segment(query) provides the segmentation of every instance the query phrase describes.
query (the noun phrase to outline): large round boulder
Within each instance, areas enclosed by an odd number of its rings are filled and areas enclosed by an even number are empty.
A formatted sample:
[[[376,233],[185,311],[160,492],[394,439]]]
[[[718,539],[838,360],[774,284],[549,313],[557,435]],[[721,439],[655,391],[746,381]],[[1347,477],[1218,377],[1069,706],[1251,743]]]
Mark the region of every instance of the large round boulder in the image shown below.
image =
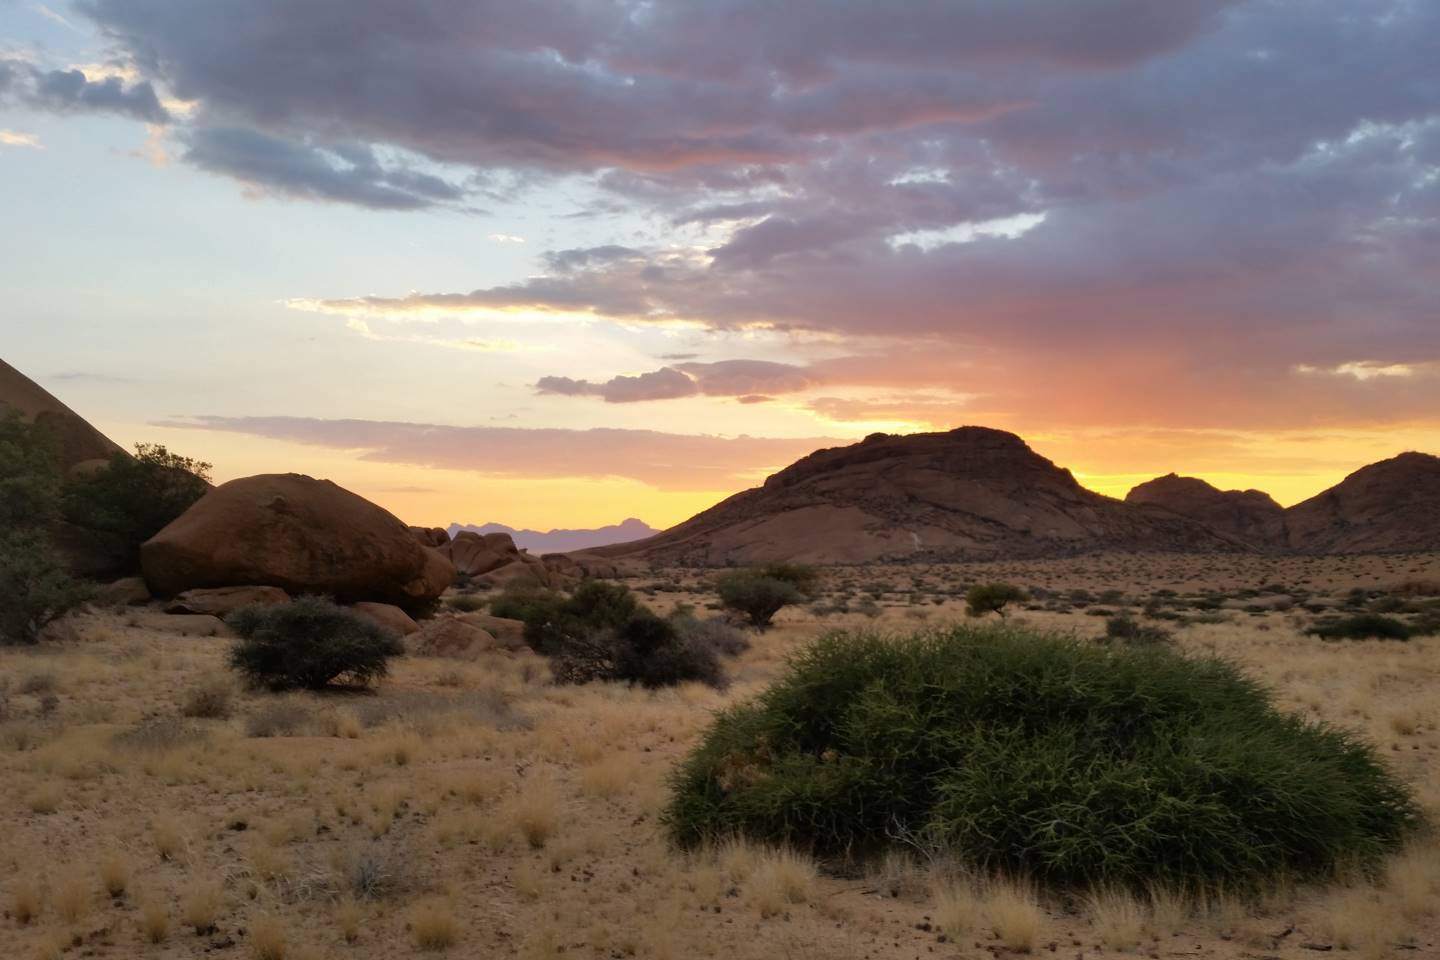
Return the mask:
[[[454,568],[441,554],[419,543],[405,524],[379,506],[330,482],[296,474],[267,474],[230,481],[214,489],[140,548],[144,578],[154,593],[168,597],[189,589],[263,584],[280,588],[293,595],[309,593],[330,595],[340,602],[376,601],[413,609],[437,598],[454,580]]]
[[[451,540],[440,548],[442,553],[449,558],[458,573],[469,576],[483,575],[518,560],[521,555],[509,534],[502,533],[479,534],[471,531],[461,531]]]

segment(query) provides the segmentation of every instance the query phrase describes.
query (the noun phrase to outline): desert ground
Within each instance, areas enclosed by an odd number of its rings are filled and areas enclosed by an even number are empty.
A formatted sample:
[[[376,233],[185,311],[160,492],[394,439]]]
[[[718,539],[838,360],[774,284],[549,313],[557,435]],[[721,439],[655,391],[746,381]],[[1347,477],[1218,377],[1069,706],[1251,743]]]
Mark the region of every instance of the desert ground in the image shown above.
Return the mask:
[[[668,846],[661,821],[671,769],[702,734],[713,712],[763,690],[795,648],[830,629],[909,631],[962,618],[967,583],[1008,580],[1033,594],[1009,619],[1095,638],[1117,610],[1170,630],[1181,649],[1231,658],[1272,687],[1285,708],[1352,728],[1377,745],[1435,818],[1440,812],[1440,639],[1325,642],[1303,630],[1359,590],[1413,592],[1440,581],[1440,555],[1304,558],[1103,555],[1037,562],[832,568],[816,603],[787,609],[727,667],[732,682],[723,692],[697,685],[652,692],[615,685],[555,686],[541,657],[495,652],[470,661],[404,656],[373,692],[281,695],[242,689],[225,665],[228,642],[194,619],[135,609],[84,612],[38,646],[0,648],[0,958],[113,957],[387,958],[442,953],[463,957],[973,958],[1015,954],[1199,958],[1440,957],[1440,845],[1421,837],[1374,875],[1348,874],[1321,886],[1279,883],[1261,895],[1189,897],[1184,892],[1033,894],[1020,878],[967,878],[905,854],[860,868],[740,843],[688,854]],[[714,604],[705,570],[658,570],[627,581],[657,613]]]

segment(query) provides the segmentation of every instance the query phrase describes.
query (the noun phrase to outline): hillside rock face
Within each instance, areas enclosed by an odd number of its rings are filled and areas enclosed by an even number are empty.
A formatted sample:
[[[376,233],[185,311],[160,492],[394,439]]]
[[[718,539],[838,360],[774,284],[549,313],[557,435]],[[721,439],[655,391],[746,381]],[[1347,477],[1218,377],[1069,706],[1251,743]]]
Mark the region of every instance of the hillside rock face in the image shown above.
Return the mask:
[[[0,359],[0,412],[6,409],[17,410],[24,420],[45,426],[54,435],[60,467],[66,471],[100,465],[114,454],[123,452],[120,447],[52,395],[8,364]]]
[[[1327,491],[1287,509],[1288,547],[1303,554],[1425,551],[1440,549],[1440,456],[1411,452],[1361,468]]]
[[[453,581],[455,573],[450,562],[433,549],[423,546],[400,520],[377,505],[326,480],[295,474],[271,474],[233,480],[212,490],[140,548],[145,581],[156,594],[167,597],[195,588],[261,585],[277,587],[293,595],[310,593],[327,594],[342,602],[375,601],[412,609],[438,597]]]
[[[1285,510],[1267,494],[1259,490],[1223,491],[1198,478],[1182,477],[1172,473],[1139,485],[1131,490],[1125,498],[1127,503],[1153,505],[1199,522],[1213,530],[1254,546],[1268,549],[1283,548],[1286,544]]]
[[[948,432],[900,436],[876,434],[852,446],[817,451],[767,479],[763,486],[736,495],[672,529],[648,540],[591,551],[603,557],[640,554],[653,561],[706,565],[776,561],[855,563],[887,559],[1025,557],[1103,550],[1237,551],[1247,545],[1166,509],[1117,501],[1082,488],[1070,473],[1038,455],[1014,434],[980,427],[962,427]]]

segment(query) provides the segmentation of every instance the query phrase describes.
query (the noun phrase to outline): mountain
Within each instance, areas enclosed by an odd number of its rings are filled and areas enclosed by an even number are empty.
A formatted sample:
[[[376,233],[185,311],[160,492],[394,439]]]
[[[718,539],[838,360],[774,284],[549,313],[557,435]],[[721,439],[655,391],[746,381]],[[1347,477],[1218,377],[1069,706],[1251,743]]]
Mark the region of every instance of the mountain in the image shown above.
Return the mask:
[[[1249,545],[1167,509],[1115,500],[1085,489],[1066,471],[1031,450],[1017,435],[968,425],[948,432],[897,436],[876,434],[855,445],[819,450],[767,479],[762,486],[735,495],[683,523],[647,540],[596,551],[607,556],[634,555],[661,562],[707,565],[777,561],[857,563],[889,559],[938,559],[1028,557],[1102,550],[1245,551]]]
[[[1341,483],[1286,510],[1289,549],[1303,553],[1347,553],[1425,551],[1440,550],[1440,457],[1414,451],[1366,466],[1346,477]]]
[[[1270,549],[1283,548],[1287,543],[1285,510],[1267,494],[1259,490],[1223,491],[1198,478],[1184,477],[1172,473],[1136,486],[1125,496],[1126,503],[1154,505],[1197,521],[1214,530],[1255,546]]]
[[[452,539],[457,532],[468,531],[482,534],[505,533],[510,535],[516,546],[535,554],[581,551],[607,545],[620,544],[652,536],[660,532],[638,519],[630,518],[620,523],[593,529],[554,529],[544,532],[526,529],[517,529],[498,523],[489,523],[478,526],[454,523],[447,529]]]
[[[23,419],[47,426],[55,439],[60,464],[66,471],[86,462],[108,460],[113,453],[122,452],[120,447],[48,392],[4,361],[0,359],[0,410],[17,410]]]

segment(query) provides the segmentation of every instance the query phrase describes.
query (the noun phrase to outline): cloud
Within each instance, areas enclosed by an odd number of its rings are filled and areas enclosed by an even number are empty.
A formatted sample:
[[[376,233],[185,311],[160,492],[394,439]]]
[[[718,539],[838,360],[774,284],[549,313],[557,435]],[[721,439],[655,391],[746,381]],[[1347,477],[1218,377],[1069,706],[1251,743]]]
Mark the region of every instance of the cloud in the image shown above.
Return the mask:
[[[817,448],[839,442],[825,438],[778,439],[674,434],[647,430],[605,429],[580,430],[450,426],[418,423],[278,417],[233,417],[205,416],[158,422],[153,426],[228,432],[356,452],[365,461],[474,472],[517,479],[620,477],[636,480],[662,490],[721,491],[747,486]]]
[[[700,395],[751,398],[747,402],[759,402],[770,398],[753,395],[797,392],[815,384],[815,379],[801,366],[769,361],[736,359],[723,361],[679,363],[635,376],[619,375],[600,383],[560,376],[546,376],[537,381],[535,388],[539,393],[568,396],[598,396],[608,403],[616,403],[676,399]]]
[[[80,69],[41,69],[26,61],[0,58],[0,92],[29,108],[59,113],[110,113],[153,124],[167,124],[171,118],[149,81],[128,82],[120,76],[111,75],[92,80]]]
[[[250,129],[203,127],[188,132],[185,161],[200,168],[229,175],[263,192],[310,200],[344,202],[380,210],[412,210],[460,201],[465,195],[464,189],[441,178],[398,163],[382,164],[374,149],[361,143],[325,146],[295,143]]]
[[[45,149],[37,134],[29,133],[0,128],[0,146],[7,146],[26,147],[34,149]]]

